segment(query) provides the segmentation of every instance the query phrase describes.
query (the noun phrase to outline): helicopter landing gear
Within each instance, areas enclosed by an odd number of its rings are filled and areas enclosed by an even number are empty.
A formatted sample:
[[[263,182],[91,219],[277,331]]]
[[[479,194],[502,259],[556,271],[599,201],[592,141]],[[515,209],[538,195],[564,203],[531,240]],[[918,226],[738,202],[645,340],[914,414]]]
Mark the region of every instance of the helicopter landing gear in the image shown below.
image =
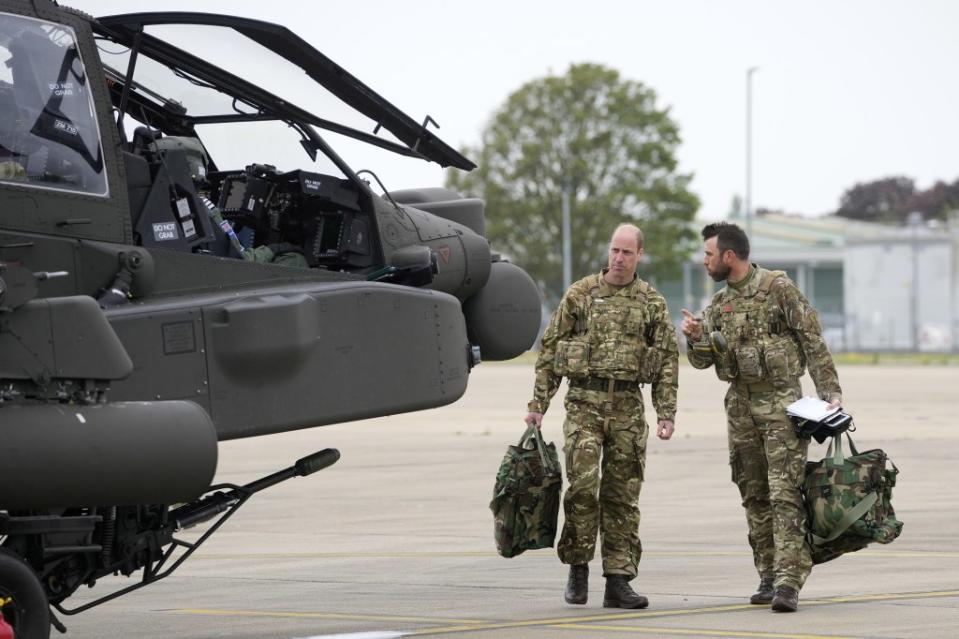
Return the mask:
[[[0,609],[4,619],[13,629],[15,639],[50,639],[50,613],[48,600],[41,584],[34,572],[22,558],[5,548],[0,548],[0,602],[5,602]]]

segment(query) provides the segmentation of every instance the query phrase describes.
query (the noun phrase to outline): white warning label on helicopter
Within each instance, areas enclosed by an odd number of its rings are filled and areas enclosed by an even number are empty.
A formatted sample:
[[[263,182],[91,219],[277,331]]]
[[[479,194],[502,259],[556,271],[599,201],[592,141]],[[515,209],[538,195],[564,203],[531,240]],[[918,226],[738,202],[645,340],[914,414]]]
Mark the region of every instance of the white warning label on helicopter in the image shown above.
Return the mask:
[[[178,214],[181,219],[185,219],[191,216],[191,210],[187,198],[178,198],[176,201],[176,206]]]
[[[54,128],[57,130],[74,136],[78,135],[78,129],[72,124],[63,120],[57,119],[54,122]]]
[[[154,239],[156,242],[175,240],[179,238],[176,222],[165,222],[163,223],[152,223]]]
[[[304,178],[302,183],[304,191],[318,193],[322,190],[323,184],[320,180],[314,179]]]
[[[74,96],[74,86],[72,82],[59,82],[47,84],[52,95],[56,97]]]

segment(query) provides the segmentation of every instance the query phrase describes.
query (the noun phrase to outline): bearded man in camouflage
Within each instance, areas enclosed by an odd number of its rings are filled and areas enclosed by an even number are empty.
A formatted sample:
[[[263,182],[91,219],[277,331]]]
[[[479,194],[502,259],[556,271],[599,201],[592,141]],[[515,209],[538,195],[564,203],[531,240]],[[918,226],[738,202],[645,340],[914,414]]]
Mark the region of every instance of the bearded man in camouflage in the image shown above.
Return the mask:
[[[754,604],[771,604],[773,611],[792,612],[798,609],[798,594],[813,566],[806,540],[806,515],[800,489],[804,474],[808,441],[798,438],[785,408],[801,396],[800,379],[807,365],[820,398],[839,407],[842,393],[833,359],[823,339],[817,313],[783,271],[769,271],[749,262],[749,242],[743,230],[731,223],[709,224],[701,231],[705,244],[704,266],[714,281],[726,281],[727,286],[716,294],[700,319],[684,308],[682,330],[688,341],[687,357],[694,367],[702,369],[714,366],[720,380],[731,382],[725,400],[732,479],[738,486],[746,513],[749,541],[760,580],[759,588],[749,601]],[[710,338],[720,332],[721,339]]]
[[[643,235],[638,227],[626,223],[617,227],[610,240],[607,269],[574,283],[565,294],[544,334],[537,363],[533,401],[529,402],[526,423],[540,426],[550,401],[565,375],[569,381],[564,428],[567,486],[564,502],[565,522],[558,546],[559,557],[570,569],[564,597],[568,604],[586,604],[588,592],[588,563],[594,556],[598,529],[600,533],[605,589],[603,607],[647,608],[648,598],[637,594],[628,584],[637,574],[642,549],[638,533],[640,518],[638,499],[643,480],[648,432],[640,386],[649,383],[658,419],[657,435],[667,441],[673,434],[676,405],[678,352],[675,333],[664,297],[635,275],[636,265],[643,253]]]

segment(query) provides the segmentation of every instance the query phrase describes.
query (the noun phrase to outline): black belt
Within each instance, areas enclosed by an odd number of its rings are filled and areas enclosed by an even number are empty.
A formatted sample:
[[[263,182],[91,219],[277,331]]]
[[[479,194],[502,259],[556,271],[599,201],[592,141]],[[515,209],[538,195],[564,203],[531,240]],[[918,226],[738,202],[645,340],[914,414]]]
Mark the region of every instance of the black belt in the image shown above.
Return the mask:
[[[584,378],[575,378],[569,380],[570,387],[593,391],[608,392],[610,379],[599,377],[588,377]],[[625,380],[617,380],[613,381],[613,392],[635,391],[638,385],[637,382]]]

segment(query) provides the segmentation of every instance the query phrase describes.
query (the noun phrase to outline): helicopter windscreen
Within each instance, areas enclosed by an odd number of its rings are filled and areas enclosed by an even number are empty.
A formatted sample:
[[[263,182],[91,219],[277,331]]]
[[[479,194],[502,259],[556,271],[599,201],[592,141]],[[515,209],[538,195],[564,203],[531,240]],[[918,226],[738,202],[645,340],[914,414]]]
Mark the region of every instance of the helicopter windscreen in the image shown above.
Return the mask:
[[[452,166],[466,170],[476,167],[471,161],[438,138],[427,126],[431,119],[427,117],[421,125],[295,34],[282,26],[239,17],[201,13],[161,12],[99,17],[93,26],[97,34],[117,44],[139,47],[139,52],[173,69],[175,74],[239,100],[231,115],[189,115],[183,120],[192,124],[253,119],[243,106],[254,106],[261,119],[271,118],[290,123],[295,127],[316,127],[403,155],[437,162],[442,167]],[[304,146],[311,147],[311,141],[306,139]]]
[[[214,163],[223,166],[240,167],[255,163],[291,169],[300,167],[304,162],[304,151],[298,142],[303,137],[287,123],[264,112],[262,108],[233,97],[213,86],[141,53],[137,59],[133,78],[135,91],[156,103],[172,114],[180,113],[188,118]],[[109,76],[120,82],[127,82],[121,72],[127,69],[131,50],[116,43],[100,39],[98,46]],[[136,127],[151,123],[150,116],[134,103],[128,107],[124,123],[128,139],[132,139]],[[342,176],[342,172],[330,158],[320,152],[310,169]]]
[[[389,143],[405,146],[389,129],[378,126],[379,122],[341,99],[327,88],[309,76],[304,70],[289,59],[228,26],[199,24],[157,24],[144,26],[144,32],[194,55],[215,66],[323,119],[354,130],[371,134]],[[237,105],[240,110],[247,110],[241,105]]]
[[[107,195],[107,183],[92,97],[85,68],[78,49],[74,32],[67,26],[9,14],[0,14],[0,85],[0,181],[99,195]]]

